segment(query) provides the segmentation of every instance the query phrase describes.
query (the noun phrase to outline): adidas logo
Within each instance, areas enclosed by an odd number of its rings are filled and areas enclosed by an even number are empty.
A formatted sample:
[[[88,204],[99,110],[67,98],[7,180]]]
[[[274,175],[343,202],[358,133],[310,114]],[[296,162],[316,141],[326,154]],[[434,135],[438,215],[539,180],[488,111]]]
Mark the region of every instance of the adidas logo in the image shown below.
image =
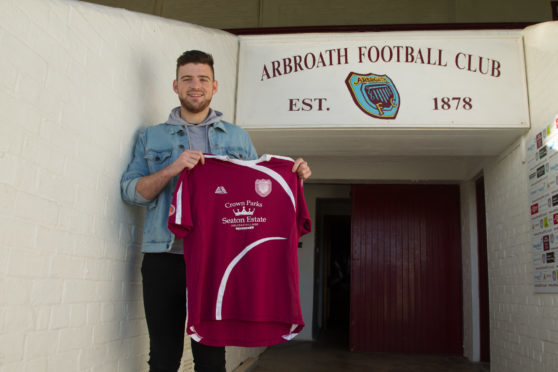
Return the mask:
[[[220,186],[215,190],[215,194],[227,194],[227,193],[226,189],[222,186]]]

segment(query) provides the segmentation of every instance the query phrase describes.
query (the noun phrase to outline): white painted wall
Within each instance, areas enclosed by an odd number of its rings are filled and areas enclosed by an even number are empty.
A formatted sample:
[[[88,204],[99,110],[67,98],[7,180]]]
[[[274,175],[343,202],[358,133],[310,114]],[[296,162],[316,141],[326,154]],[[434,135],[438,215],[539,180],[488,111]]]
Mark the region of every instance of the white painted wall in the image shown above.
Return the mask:
[[[147,371],[148,339],[141,296],[140,253],[142,214],[140,209],[124,205],[119,194],[120,176],[130,158],[135,135],[141,127],[165,121],[171,108],[179,105],[172,87],[176,58],[186,49],[201,49],[212,53],[216,60],[216,76],[220,83],[214,106],[230,120],[234,117],[234,98],[236,81],[237,39],[232,35],[183,23],[77,1],[59,0],[1,0],[0,5],[0,340],[0,371]],[[233,348],[228,353],[230,370],[247,357],[261,351]],[[191,356],[186,351],[182,371],[191,371]]]
[[[558,294],[534,294],[527,179],[522,144],[518,142],[485,167],[485,175],[488,242],[488,265],[490,289],[491,355],[491,372],[533,371],[555,371],[558,367]],[[535,25],[526,29],[524,33],[532,129],[526,136],[530,136],[551,121],[558,112],[558,68],[558,22]]]

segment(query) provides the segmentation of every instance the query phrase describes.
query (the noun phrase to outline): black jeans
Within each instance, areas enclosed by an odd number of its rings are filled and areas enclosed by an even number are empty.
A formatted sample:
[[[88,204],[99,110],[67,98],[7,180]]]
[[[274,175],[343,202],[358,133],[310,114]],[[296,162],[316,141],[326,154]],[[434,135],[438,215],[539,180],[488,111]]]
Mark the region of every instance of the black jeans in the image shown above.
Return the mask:
[[[146,253],[143,258],[142,269],[144,305],[150,340],[150,372],[176,372],[179,367],[183,351],[186,315],[186,281],[184,260],[182,255],[166,253]],[[192,351],[196,372],[225,372],[225,348],[207,346],[192,341]]]

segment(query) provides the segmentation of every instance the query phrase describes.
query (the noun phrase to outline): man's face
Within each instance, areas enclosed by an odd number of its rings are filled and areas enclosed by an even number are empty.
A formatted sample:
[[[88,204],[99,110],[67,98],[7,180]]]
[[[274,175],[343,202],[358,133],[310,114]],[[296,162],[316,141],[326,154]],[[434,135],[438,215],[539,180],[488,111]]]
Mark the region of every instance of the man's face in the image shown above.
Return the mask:
[[[189,112],[194,113],[199,113],[208,108],[213,96],[217,91],[217,82],[213,78],[213,74],[210,66],[206,64],[193,63],[189,63],[179,67],[178,71],[177,78],[173,83],[173,87],[178,96],[183,108]]]

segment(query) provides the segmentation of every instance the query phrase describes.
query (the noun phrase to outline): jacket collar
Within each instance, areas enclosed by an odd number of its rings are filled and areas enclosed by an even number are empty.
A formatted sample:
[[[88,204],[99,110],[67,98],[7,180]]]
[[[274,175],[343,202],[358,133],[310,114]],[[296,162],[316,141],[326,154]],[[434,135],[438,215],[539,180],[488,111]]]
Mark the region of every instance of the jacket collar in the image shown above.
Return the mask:
[[[182,130],[186,132],[185,126],[182,125],[170,124],[167,123],[169,133],[171,134],[175,134]],[[214,128],[219,130],[227,134],[227,130],[225,124],[221,121],[218,122],[216,122],[209,125],[210,128]]]

